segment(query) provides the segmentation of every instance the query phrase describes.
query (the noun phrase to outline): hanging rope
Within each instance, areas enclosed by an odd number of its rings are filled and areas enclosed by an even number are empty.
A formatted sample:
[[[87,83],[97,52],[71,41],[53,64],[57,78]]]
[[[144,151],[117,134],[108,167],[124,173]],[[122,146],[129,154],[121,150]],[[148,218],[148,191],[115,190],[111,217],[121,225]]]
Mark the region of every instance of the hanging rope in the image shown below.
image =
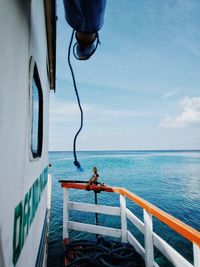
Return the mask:
[[[91,42],[90,42],[86,45],[90,45],[94,43],[94,47],[91,53],[86,57],[84,57],[84,59],[79,58],[76,54],[76,50],[78,43],[76,42],[73,47],[73,53],[74,57],[78,60],[87,60],[94,54],[97,49],[98,45],[101,44],[99,39],[99,35],[97,31],[95,34],[95,39]]]
[[[73,145],[74,164],[79,170],[82,170],[80,163],[77,159],[76,150],[76,141],[78,136],[82,129],[83,125],[83,111],[81,105],[79,96],[76,83],[75,77],[72,66],[70,61],[71,49],[72,44],[73,40],[74,34],[75,31],[73,29],[72,33],[71,38],[69,45],[68,52],[68,62],[72,77],[74,88],[77,99],[78,104],[80,111],[81,119],[80,123],[80,127],[77,132],[74,138]]]

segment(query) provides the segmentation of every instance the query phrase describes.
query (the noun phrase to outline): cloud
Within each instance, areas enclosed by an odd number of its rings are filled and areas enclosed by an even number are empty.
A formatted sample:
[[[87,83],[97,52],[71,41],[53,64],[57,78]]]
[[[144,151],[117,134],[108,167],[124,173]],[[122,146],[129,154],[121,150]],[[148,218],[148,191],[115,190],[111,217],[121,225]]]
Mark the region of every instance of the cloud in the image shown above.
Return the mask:
[[[123,134],[124,133],[118,131],[113,134],[116,136],[122,136]]]
[[[178,94],[180,92],[177,90],[173,91],[170,91],[162,95],[162,99],[167,100],[172,98]]]
[[[180,105],[182,111],[180,115],[172,117],[173,116],[167,116],[160,125],[161,127],[170,128],[175,127],[179,128],[181,127],[185,127],[191,124],[200,124],[200,97],[195,97],[191,98],[187,96],[186,96],[181,100]]]
[[[141,111],[125,109],[112,109],[108,107],[104,106],[100,106],[95,104],[82,104],[82,108],[84,113],[84,117],[91,120],[100,121],[110,120],[114,118],[119,118],[142,117],[147,117],[152,116],[148,113]],[[57,97],[53,97],[51,100],[50,105],[50,121],[51,123],[62,122],[73,122],[74,120],[75,119],[80,117],[80,112],[78,106],[76,102],[69,102],[64,100]]]
[[[88,140],[89,138],[89,136],[87,135],[84,135],[80,136],[80,139],[84,140]]]
[[[77,103],[73,102],[69,102],[55,97],[51,99],[50,106],[50,121],[53,122],[60,122],[73,121],[77,116],[81,116],[78,114],[80,114],[79,109]],[[83,105],[82,107],[85,113],[91,112],[93,109],[93,107],[89,105]]]

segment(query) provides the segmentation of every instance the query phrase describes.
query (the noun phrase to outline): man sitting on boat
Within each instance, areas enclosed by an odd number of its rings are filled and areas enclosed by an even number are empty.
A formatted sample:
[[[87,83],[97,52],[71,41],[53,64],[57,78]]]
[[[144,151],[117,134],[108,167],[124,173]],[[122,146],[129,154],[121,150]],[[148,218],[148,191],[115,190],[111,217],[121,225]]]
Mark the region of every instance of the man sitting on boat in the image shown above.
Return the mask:
[[[93,175],[88,182],[86,186],[86,190],[89,190],[91,184],[92,185],[93,183],[93,185],[97,185],[98,181],[97,183],[99,176],[99,175],[97,171],[97,169],[95,166],[93,169]]]

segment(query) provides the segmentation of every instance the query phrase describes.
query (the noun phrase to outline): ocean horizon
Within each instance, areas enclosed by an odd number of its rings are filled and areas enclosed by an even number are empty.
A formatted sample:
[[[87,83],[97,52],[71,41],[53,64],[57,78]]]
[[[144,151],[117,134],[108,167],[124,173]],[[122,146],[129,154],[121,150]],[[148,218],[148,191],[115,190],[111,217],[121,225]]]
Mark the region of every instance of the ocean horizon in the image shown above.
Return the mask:
[[[112,149],[110,150],[104,149],[100,150],[77,150],[77,152],[103,152],[105,151],[109,152],[122,151],[127,152],[125,151],[132,152],[138,152],[142,151],[149,152],[194,152],[192,151],[200,152],[200,149],[169,149]],[[73,150],[49,150],[49,153],[58,152],[72,152],[73,154]]]

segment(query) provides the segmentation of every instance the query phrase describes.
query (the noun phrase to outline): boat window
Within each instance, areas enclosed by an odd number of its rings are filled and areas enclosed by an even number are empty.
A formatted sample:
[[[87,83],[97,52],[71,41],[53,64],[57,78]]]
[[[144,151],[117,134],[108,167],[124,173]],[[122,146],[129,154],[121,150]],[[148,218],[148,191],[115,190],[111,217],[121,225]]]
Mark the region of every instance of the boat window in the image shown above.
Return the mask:
[[[40,157],[42,153],[43,130],[43,97],[42,92],[41,85],[38,72],[36,65],[34,67],[34,73],[32,83],[32,120],[31,139],[31,149],[33,157],[34,158]]]

